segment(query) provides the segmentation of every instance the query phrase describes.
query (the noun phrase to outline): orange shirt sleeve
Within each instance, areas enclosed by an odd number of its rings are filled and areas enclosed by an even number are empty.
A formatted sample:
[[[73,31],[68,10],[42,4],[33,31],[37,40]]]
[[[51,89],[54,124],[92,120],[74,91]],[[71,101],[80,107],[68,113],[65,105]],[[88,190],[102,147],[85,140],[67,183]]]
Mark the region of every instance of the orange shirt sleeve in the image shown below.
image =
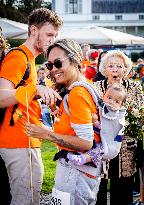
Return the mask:
[[[27,59],[26,57],[22,52],[18,51],[13,51],[8,54],[7,54],[2,63],[1,68],[0,74],[0,78],[4,78],[8,80],[14,84],[15,87],[21,80],[25,72],[27,64]]]
[[[69,99],[68,101],[70,113],[70,121],[75,124],[87,124],[92,123],[92,113],[96,112],[96,107],[93,101],[90,93],[83,87],[77,87],[73,88],[69,95]]]

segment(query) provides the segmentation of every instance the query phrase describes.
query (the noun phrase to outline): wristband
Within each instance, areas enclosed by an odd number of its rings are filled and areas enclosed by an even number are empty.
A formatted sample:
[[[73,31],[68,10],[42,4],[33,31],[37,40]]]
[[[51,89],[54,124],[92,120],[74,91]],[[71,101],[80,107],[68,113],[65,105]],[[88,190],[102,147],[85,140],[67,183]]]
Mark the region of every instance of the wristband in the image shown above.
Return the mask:
[[[18,87],[16,90],[15,96],[17,101],[21,104],[25,106],[27,106],[27,102],[28,100],[28,104],[32,101],[35,96],[37,92],[37,89],[35,84],[30,84],[25,87],[23,86]],[[26,97],[26,92],[27,94],[27,100]]]

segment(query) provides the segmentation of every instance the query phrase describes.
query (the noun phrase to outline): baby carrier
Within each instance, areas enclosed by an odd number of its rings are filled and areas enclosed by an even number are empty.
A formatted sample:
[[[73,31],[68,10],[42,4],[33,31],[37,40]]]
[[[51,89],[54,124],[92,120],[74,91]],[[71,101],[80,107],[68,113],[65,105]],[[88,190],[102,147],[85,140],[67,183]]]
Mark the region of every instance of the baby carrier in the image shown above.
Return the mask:
[[[124,118],[125,116],[126,110],[124,109],[116,111],[112,111],[110,110],[99,96],[98,92],[97,92],[95,86],[85,81],[74,82],[70,87],[70,90],[77,86],[81,86],[87,89],[89,93],[90,93],[95,104],[98,108],[99,110],[101,127],[100,134],[102,144],[104,149],[104,153],[103,158],[104,160],[108,159],[112,159],[116,157],[120,151],[122,141],[123,137]],[[69,116],[70,114],[68,102],[69,94],[66,94],[63,101],[65,111]]]

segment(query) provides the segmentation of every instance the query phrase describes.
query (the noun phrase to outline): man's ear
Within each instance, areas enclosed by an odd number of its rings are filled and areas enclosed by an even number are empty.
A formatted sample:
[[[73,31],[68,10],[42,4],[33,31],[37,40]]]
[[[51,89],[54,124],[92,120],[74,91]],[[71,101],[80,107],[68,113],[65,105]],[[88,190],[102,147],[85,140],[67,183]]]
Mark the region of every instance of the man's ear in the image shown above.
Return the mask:
[[[38,30],[38,29],[35,25],[31,25],[30,30],[30,34],[33,36],[35,36]]]

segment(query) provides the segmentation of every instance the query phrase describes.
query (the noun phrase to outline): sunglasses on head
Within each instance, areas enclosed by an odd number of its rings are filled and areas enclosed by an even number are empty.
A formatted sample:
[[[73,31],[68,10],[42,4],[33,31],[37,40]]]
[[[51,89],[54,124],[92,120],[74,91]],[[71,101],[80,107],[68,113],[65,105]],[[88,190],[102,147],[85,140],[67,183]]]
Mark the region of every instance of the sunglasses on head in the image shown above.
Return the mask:
[[[67,58],[74,56],[70,54],[69,56],[61,60],[59,59],[55,59],[53,63],[52,62],[48,62],[45,64],[47,68],[47,69],[51,71],[53,68],[53,66],[56,66],[54,67],[58,69],[62,68],[64,60],[69,59]]]

